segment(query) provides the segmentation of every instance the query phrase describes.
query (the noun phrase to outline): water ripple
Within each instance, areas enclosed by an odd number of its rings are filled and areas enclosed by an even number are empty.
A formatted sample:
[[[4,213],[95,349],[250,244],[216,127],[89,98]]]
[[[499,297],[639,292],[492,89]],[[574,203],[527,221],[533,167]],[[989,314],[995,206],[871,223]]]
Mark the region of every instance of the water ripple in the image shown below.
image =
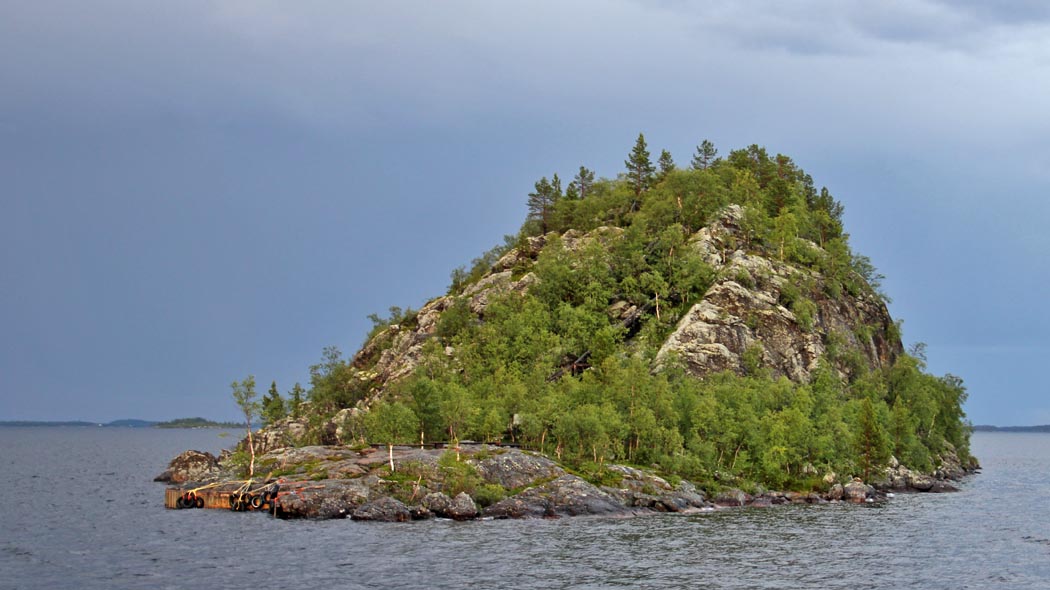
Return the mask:
[[[170,457],[189,447],[216,452],[225,441],[214,431],[87,429],[7,429],[0,429],[8,479],[19,483],[5,491],[8,509],[2,516],[4,543],[0,550],[0,588],[163,588],[271,586],[337,587],[348,589],[488,588],[531,589],[584,588],[892,588],[926,586],[936,588],[1044,588],[1050,576],[1050,527],[1035,502],[1050,493],[1050,435],[977,433],[973,445],[986,467],[982,475],[966,483],[961,494],[900,495],[883,505],[794,506],[724,511],[687,516],[661,515],[627,518],[377,524],[346,521],[288,522],[251,514],[210,511],[170,511],[162,508],[162,486],[149,481]]]

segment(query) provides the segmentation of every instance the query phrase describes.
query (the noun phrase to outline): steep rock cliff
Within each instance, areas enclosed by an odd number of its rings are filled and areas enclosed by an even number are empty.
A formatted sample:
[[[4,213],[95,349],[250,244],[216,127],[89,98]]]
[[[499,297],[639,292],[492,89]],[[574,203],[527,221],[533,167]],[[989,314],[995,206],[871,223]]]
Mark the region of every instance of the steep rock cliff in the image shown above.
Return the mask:
[[[690,242],[718,272],[719,277],[703,298],[686,313],[658,353],[659,362],[676,356],[691,374],[698,376],[725,370],[746,373],[748,361],[797,382],[807,382],[822,358],[827,358],[843,376],[850,377],[861,368],[850,351],[859,352],[865,366],[874,369],[891,365],[902,351],[899,339],[894,336],[895,327],[884,302],[872,292],[851,296],[847,294],[831,297],[821,275],[814,270],[786,263],[767,256],[748,253],[737,245],[745,243],[741,227],[742,211],[739,206],[729,206],[715,222],[695,234]],[[785,293],[788,284],[795,301],[809,302],[798,306],[806,314],[801,317],[786,306]]]

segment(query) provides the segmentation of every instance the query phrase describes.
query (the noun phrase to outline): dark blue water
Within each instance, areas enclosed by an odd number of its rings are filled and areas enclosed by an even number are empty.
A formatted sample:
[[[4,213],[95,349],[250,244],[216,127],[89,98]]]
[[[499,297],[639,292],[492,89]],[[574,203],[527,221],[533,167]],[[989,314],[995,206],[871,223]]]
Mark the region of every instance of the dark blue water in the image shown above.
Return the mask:
[[[1050,434],[977,433],[972,446],[986,468],[957,494],[898,496],[884,505],[801,506],[735,510],[695,516],[659,515],[639,518],[373,524],[344,521],[311,522],[274,520],[262,514],[204,510],[176,511],[163,509],[163,485],[150,482],[173,455],[190,447],[215,452],[234,441],[211,430],[48,428],[0,428],[0,472],[4,477],[0,515],[0,588],[225,588],[298,586],[352,588],[904,588],[1050,588]]]

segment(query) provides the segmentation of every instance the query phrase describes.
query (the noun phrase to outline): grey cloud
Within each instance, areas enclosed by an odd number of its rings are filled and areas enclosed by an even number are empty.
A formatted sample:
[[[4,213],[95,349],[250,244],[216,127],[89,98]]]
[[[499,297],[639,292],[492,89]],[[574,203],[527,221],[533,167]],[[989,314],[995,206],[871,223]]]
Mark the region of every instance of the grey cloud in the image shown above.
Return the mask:
[[[1040,30],[1050,23],[1050,5],[1042,2],[983,2],[979,0],[902,0],[874,3],[858,0],[805,0],[798,2],[778,2],[771,0],[729,3],[691,3],[669,0],[658,4],[663,10],[673,13],[694,30],[713,35],[742,48],[781,51],[803,55],[854,55],[879,53],[888,45],[926,46],[934,49],[976,54],[983,54],[994,50],[1005,41],[1033,36],[1033,29]]]
[[[1050,22],[1050,4],[1042,0],[933,0],[951,10],[961,10],[969,13],[986,23],[996,23],[1012,25],[1025,24],[1044,24]]]

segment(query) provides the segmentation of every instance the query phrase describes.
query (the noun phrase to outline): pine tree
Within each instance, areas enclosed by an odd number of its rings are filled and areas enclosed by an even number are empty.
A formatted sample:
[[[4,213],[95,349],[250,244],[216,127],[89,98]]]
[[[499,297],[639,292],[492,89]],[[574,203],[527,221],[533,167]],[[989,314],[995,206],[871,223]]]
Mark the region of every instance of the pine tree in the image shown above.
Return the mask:
[[[635,145],[625,163],[627,170],[627,176],[631,186],[633,187],[636,197],[640,196],[642,192],[646,191],[652,185],[655,168],[650,159],[650,154],[647,148],[644,136],[641,132],[638,137]]]
[[[692,160],[692,168],[698,170],[702,170],[711,166],[717,158],[717,150],[711,141],[705,139],[696,149],[696,153]]]
[[[263,397],[261,415],[265,424],[272,424],[286,417],[287,413],[286,404],[277,389],[276,382],[273,381],[267,394]]]
[[[859,466],[862,471],[864,481],[869,481],[871,476],[877,469],[888,461],[890,453],[890,442],[880,421],[874,404],[870,398],[865,397],[861,403],[857,427],[855,432],[854,447],[857,457]]]
[[[560,180],[555,173],[554,184],[545,177],[534,184],[535,190],[529,194],[528,205],[529,219],[538,223],[540,234],[546,234],[550,227],[551,214],[555,203],[561,194]]]
[[[658,161],[659,171],[657,178],[657,182],[664,180],[670,173],[676,169],[676,166],[673,160],[671,153],[665,149],[666,150],[662,150],[661,155]]]
[[[573,180],[570,184],[570,188],[575,187],[579,199],[585,199],[590,192],[595,180],[595,173],[584,166],[580,166],[579,170]]]
[[[299,419],[301,416],[301,410],[303,402],[303,396],[305,392],[300,383],[296,382],[289,394],[289,412],[294,419]]]

